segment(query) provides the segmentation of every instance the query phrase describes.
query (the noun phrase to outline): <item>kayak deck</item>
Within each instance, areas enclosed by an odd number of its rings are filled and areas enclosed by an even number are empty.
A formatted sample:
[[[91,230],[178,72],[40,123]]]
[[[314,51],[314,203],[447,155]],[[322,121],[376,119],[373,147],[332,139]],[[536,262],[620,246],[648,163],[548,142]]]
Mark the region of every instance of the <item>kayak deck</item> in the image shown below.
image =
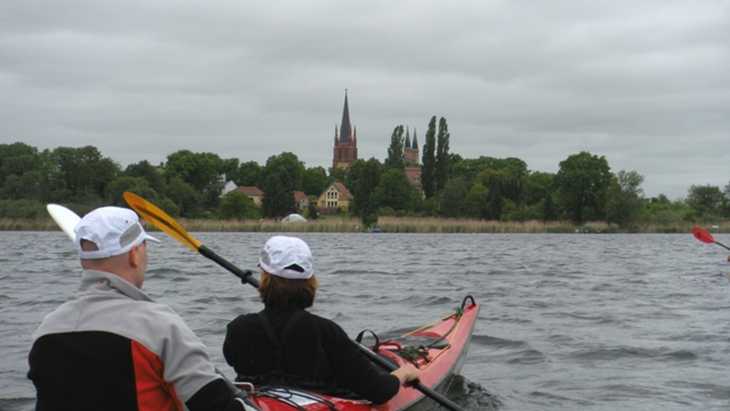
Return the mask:
[[[424,386],[436,390],[445,388],[451,377],[459,372],[464,362],[471,337],[480,307],[470,295],[463,300],[460,308],[432,324],[421,327],[398,338],[377,343],[373,350],[397,366],[410,362],[420,370],[420,381]],[[254,400],[263,411],[296,410],[316,411],[321,410],[363,411],[370,410],[386,411],[413,410],[421,408],[437,408],[435,403],[425,398],[424,394],[414,388],[408,387],[401,387],[398,393],[386,403],[376,406],[365,400],[343,398],[321,393],[288,387],[254,387],[250,384],[242,383],[242,387],[250,391]],[[414,340],[418,341],[418,346],[409,345]]]

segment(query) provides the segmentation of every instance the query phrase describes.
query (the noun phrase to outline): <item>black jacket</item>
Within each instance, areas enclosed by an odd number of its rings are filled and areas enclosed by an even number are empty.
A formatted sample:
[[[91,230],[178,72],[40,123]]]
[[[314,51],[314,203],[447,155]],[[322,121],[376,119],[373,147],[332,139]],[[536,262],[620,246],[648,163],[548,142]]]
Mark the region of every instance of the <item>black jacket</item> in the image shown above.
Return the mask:
[[[366,358],[349,338],[341,327],[332,321],[302,310],[288,311],[276,311],[266,308],[261,313],[241,315],[228,324],[223,350],[226,361],[234,368],[241,380],[252,380],[258,383],[278,384],[283,382],[305,388],[332,387],[349,390],[376,404],[385,402],[397,393],[400,385],[397,378],[379,369]],[[274,336],[269,336],[263,321],[268,321]],[[266,320],[262,320],[262,313]]]

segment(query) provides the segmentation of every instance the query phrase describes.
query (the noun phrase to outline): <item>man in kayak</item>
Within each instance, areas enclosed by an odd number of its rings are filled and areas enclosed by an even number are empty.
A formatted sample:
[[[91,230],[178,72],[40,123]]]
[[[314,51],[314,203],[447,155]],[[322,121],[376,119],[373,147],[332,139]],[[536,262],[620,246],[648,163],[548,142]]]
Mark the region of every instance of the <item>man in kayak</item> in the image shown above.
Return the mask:
[[[116,207],[101,207],[85,215],[74,229],[77,246],[83,270],[80,288],[76,296],[45,317],[33,337],[34,341],[29,356],[30,369],[28,375],[37,389],[37,410],[184,410],[242,410],[251,409],[244,397],[232,391],[210,362],[204,345],[177,314],[168,306],[154,302],[141,290],[147,266],[147,242],[157,240],[146,233],[133,210]]]
[[[376,404],[385,402],[398,393],[401,384],[416,380],[420,372],[410,363],[389,374],[381,370],[365,358],[339,325],[332,321],[310,313],[305,310],[313,304],[318,284],[313,267],[311,250],[305,242],[298,238],[282,236],[274,236],[267,241],[261,251],[259,266],[262,270],[259,294],[265,306],[263,310],[256,314],[241,315],[228,324],[223,350],[226,361],[237,371],[238,380],[268,385],[284,385],[329,392],[335,389],[346,389]]]

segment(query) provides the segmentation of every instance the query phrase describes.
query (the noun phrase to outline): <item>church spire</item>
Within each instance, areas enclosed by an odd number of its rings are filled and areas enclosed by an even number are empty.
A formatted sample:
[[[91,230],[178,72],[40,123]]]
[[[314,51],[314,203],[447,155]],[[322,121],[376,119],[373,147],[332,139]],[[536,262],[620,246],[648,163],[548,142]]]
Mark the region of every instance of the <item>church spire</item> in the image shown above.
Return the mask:
[[[405,147],[406,148],[411,148],[411,144],[409,127],[406,127]]]
[[[340,143],[350,142],[353,135],[352,130],[350,119],[348,102],[347,89],[345,89],[345,97],[343,111],[341,126],[340,131]]]
[[[414,130],[412,144],[412,148],[417,150],[418,148],[418,144],[416,132],[416,131],[415,127]]]

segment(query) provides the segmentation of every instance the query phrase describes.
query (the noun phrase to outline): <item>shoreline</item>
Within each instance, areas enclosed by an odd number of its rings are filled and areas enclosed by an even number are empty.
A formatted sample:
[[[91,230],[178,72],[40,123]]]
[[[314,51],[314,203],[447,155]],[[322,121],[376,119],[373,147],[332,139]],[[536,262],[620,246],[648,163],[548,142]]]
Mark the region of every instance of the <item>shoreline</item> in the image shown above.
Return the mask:
[[[694,223],[681,222],[664,224],[637,224],[633,229],[625,229],[599,221],[578,225],[568,221],[545,222],[532,220],[524,222],[423,217],[391,217],[385,216],[379,218],[378,227],[382,233],[689,233]],[[178,222],[189,231],[194,232],[299,232],[344,233],[366,232],[362,227],[359,218],[327,216],[316,220],[300,223],[284,223],[270,219],[252,220],[216,220],[179,218]],[[51,218],[44,219],[0,219],[0,231],[58,231],[58,227]],[[703,225],[714,233],[730,233],[730,221]],[[153,227],[147,224],[148,231],[160,231]]]

